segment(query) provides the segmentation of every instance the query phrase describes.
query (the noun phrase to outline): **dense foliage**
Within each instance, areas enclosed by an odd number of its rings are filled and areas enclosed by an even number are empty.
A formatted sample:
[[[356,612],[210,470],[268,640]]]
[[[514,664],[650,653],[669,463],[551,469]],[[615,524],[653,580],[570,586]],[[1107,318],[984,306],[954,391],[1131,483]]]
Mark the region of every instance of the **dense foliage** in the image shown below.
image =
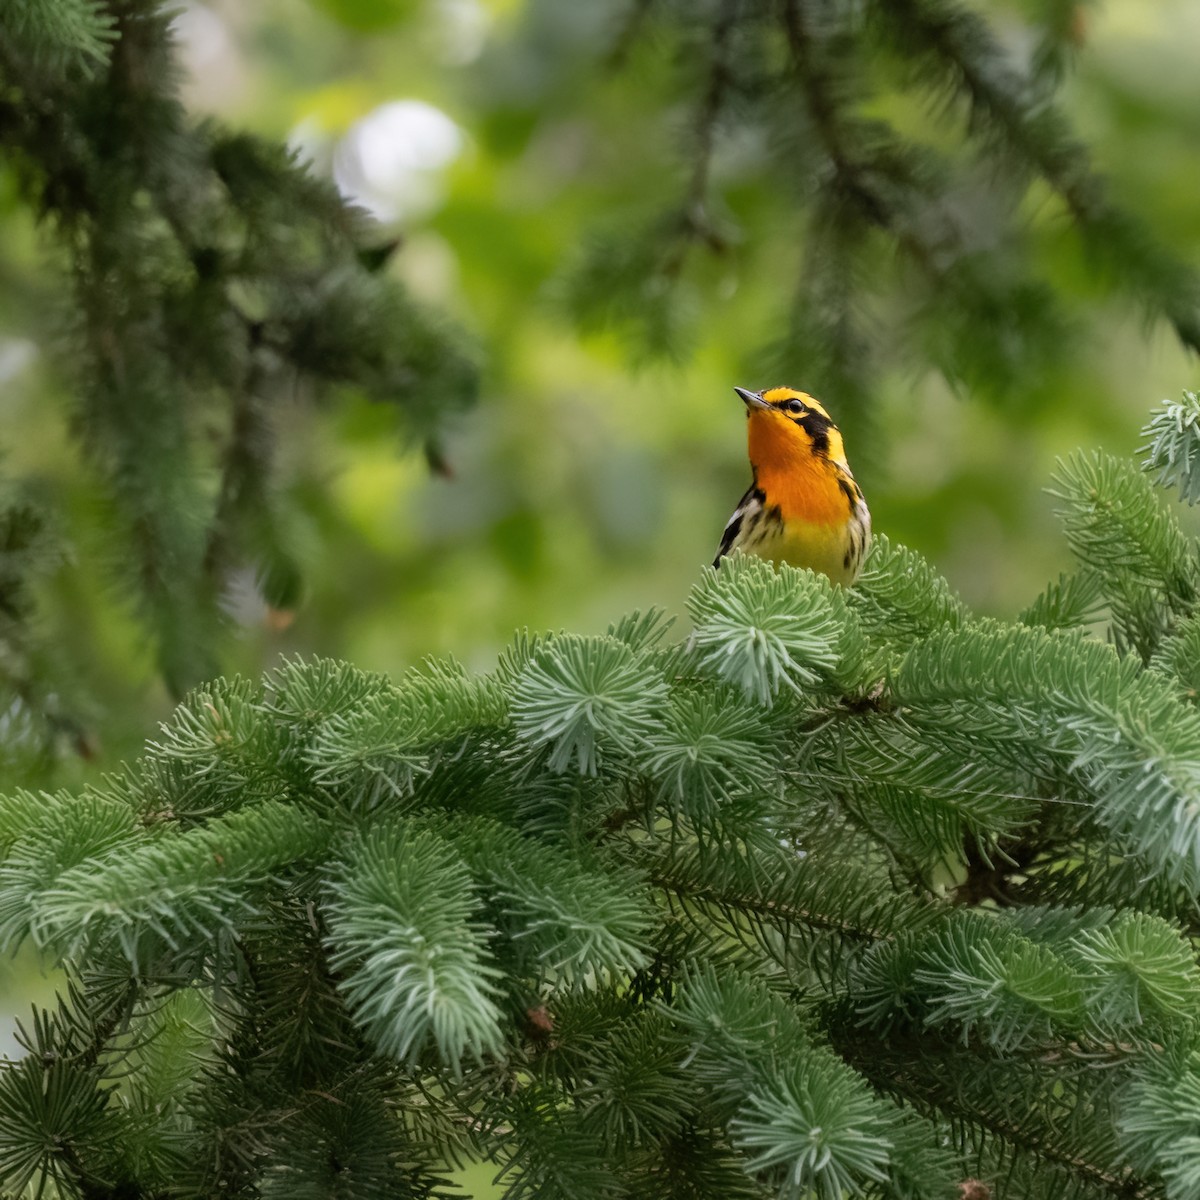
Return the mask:
[[[1146,477],[1128,463],[1092,453],[1064,463],[1057,486],[1078,571],[1045,591],[1017,623],[975,618],[919,556],[880,537],[859,586],[846,593],[811,573],[736,557],[695,584],[689,635],[673,639],[660,613],[633,614],[600,636],[522,634],[486,676],[434,660],[395,682],[330,660],[290,661],[259,683],[222,679],[192,692],[136,764],[79,793],[13,793],[1,802],[0,932],[9,947],[29,939],[67,972],[59,1003],[24,1032],[29,1053],[0,1074],[0,1173],[12,1194],[50,1182],[65,1196],[434,1195],[448,1163],[492,1160],[510,1197],[948,1196],[972,1178],[1006,1197],[1193,1196],[1200,1185],[1200,975],[1195,948],[1200,869],[1200,716],[1195,712],[1199,559]],[[1152,422],[1147,467],[1192,498],[1200,401],[1191,394]],[[1110,643],[1086,630],[1108,619]]]
[[[273,481],[279,431],[299,388],[349,384],[404,413],[410,433],[431,441],[447,412],[463,407],[475,390],[475,370],[463,334],[442,327],[378,269],[391,249],[366,249],[371,233],[330,184],[317,178],[280,146],[188,116],[179,101],[168,10],[152,0],[105,3],[14,3],[0,17],[0,145],[26,199],[53,234],[72,295],[60,340],[73,380],[70,421],[82,455],[104,482],[114,557],[157,647],[161,673],[175,694],[219,669],[219,600],[235,570],[254,568],[267,604],[286,609],[296,605],[302,584],[288,519]],[[53,690],[53,681],[24,670],[26,654],[5,657],[4,680],[20,697]],[[20,500],[5,518],[15,529],[27,503]]]

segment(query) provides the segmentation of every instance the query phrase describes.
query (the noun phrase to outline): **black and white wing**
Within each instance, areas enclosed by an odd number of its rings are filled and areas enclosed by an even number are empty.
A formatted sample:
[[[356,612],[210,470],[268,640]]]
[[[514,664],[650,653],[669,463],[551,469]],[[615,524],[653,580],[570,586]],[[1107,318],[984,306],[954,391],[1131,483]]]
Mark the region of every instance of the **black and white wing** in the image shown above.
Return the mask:
[[[742,542],[747,531],[755,528],[761,523],[765,501],[765,494],[753,483],[740,500],[724,529],[717,554],[713,562],[714,567],[718,566],[721,558],[726,556]]]

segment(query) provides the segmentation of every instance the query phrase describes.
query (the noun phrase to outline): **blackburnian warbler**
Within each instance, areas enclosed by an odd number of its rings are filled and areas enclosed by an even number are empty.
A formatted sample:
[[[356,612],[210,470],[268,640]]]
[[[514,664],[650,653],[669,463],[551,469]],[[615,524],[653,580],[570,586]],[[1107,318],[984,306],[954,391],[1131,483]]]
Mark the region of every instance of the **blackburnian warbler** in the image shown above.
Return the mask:
[[[785,386],[757,392],[734,388],[746,406],[752,482],[725,527],[714,565],[735,550],[820,571],[839,584],[850,585],[858,574],[870,542],[870,512],[846,460],[842,436],[822,405],[809,395]]]

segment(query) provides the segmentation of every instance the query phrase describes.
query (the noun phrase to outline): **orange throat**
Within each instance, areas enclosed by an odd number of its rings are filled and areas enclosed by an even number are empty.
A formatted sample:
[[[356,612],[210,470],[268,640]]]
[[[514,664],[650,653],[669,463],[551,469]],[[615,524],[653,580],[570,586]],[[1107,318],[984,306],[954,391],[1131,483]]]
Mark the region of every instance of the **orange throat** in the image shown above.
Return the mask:
[[[848,516],[849,500],[839,483],[839,471],[828,458],[815,452],[809,439],[783,419],[772,414],[753,412],[749,420],[749,455],[758,488],[764,493],[767,507],[778,507],[784,522],[805,521],[820,525],[844,524]],[[840,436],[837,446],[830,449],[840,450]]]

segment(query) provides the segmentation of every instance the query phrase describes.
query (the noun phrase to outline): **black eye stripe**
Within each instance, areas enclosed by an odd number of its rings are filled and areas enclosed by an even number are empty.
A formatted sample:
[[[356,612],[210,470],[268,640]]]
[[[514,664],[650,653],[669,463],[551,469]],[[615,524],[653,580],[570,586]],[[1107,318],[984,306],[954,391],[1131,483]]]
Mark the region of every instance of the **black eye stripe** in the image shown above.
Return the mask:
[[[797,397],[787,397],[771,402],[775,409],[805,431],[812,440],[814,453],[827,454],[829,447],[829,431],[835,428],[831,419],[816,408],[810,408]]]
[[[806,431],[812,440],[814,452],[823,454],[827,453],[829,448],[829,431],[834,428],[832,421],[814,410],[810,410],[801,417],[796,418],[796,423]]]

